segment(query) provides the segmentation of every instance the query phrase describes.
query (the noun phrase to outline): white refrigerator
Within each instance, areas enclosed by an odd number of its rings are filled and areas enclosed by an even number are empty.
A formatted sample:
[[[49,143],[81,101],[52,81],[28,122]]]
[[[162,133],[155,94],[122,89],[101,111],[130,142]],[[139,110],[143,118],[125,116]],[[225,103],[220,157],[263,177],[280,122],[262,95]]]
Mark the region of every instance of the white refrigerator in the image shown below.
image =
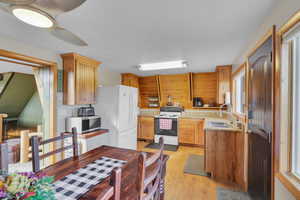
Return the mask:
[[[137,126],[138,104],[138,89],[121,85],[115,86],[104,86],[97,89],[95,109],[97,115],[101,116],[101,127],[109,129],[110,135],[110,145],[122,148],[135,149],[137,148]]]

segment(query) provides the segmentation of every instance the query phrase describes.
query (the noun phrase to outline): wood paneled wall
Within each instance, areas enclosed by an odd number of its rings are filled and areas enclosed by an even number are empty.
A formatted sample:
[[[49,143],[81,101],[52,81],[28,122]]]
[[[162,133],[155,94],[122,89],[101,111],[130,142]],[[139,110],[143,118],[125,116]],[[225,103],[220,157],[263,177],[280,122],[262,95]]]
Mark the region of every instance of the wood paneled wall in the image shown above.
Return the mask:
[[[139,77],[139,83],[140,101],[140,107],[143,108],[148,108],[148,98],[151,97],[159,97],[159,93],[157,76],[150,76],[146,77]]]
[[[122,79],[122,85],[126,85],[127,86],[139,88],[139,77],[133,74],[129,73],[123,73],[122,75],[121,73]]]
[[[196,73],[192,73],[169,75],[159,75],[155,76],[139,77],[133,74],[127,73],[122,74],[122,84],[125,85],[139,88],[140,95],[139,98],[139,106],[142,108],[149,108],[149,97],[158,97],[160,106],[166,106],[168,100],[168,96],[172,97],[172,103],[178,103],[185,108],[193,108],[193,97],[201,97],[205,104],[209,104],[217,107],[209,107],[209,109],[214,108],[218,108],[218,105],[223,104],[224,102],[225,93],[231,91],[231,65],[227,65],[225,66],[216,66],[216,72]],[[196,108],[199,109],[208,109],[206,108]]]
[[[192,76],[192,83],[193,93],[193,97],[201,97],[204,103],[207,104],[214,104],[216,103],[217,93],[217,73],[215,72],[210,72],[206,73],[193,73]]]
[[[159,81],[161,96],[161,105],[164,106],[167,104],[168,100],[168,96],[172,96],[172,101],[178,103],[182,106],[186,108],[191,108],[192,106],[192,102],[190,96],[190,78],[189,74],[177,74],[175,75],[160,75],[159,77]]]

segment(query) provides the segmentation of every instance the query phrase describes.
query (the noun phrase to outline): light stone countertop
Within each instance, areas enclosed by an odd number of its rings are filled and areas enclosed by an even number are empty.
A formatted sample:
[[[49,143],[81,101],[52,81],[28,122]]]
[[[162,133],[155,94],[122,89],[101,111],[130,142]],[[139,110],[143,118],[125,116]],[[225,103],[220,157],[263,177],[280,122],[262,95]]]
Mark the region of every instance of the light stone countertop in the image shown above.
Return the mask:
[[[226,131],[231,131],[242,132],[242,129],[239,128],[234,126],[233,122],[232,124],[233,119],[230,113],[224,112],[223,112],[222,116],[223,117],[219,116],[219,112],[215,111],[203,111],[201,112],[183,112],[182,116],[178,119],[182,118],[185,119],[201,119],[205,120],[204,128],[205,130]],[[139,116],[152,117],[154,117],[159,114],[159,111],[143,111],[141,112],[140,112]],[[230,125],[231,126],[230,128],[222,127],[216,127],[211,125],[210,122],[225,122],[225,123]]]
[[[215,131],[227,131],[240,132],[244,131],[242,129],[235,126],[232,122],[233,121],[228,120],[213,118],[207,118],[205,121],[204,128],[205,130],[210,131],[210,130]],[[217,127],[212,125],[211,122],[223,122],[229,125],[230,127],[226,128],[228,127]]]

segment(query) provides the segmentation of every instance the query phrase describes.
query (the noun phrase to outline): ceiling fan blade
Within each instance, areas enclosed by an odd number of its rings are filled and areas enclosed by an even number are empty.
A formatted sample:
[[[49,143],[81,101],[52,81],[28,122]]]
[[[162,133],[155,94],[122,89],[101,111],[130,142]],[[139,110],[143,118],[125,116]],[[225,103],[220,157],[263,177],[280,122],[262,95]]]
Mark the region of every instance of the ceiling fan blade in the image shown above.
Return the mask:
[[[70,11],[78,7],[83,4],[86,0],[62,0],[64,1],[60,0],[52,0],[56,7],[66,12],[69,11]]]
[[[18,5],[28,5],[33,3],[37,0],[0,0],[0,2],[9,4]]]
[[[11,14],[11,12],[10,7],[6,5],[0,4],[0,10],[5,12]]]
[[[71,32],[61,27],[55,26],[54,28],[50,29],[51,34],[57,38],[59,39],[75,45],[80,46],[87,46],[88,44],[80,38]]]
[[[38,8],[44,10],[45,10],[54,16],[60,15],[62,13],[70,11],[78,7],[83,4],[86,0],[36,0],[36,1],[33,5]]]

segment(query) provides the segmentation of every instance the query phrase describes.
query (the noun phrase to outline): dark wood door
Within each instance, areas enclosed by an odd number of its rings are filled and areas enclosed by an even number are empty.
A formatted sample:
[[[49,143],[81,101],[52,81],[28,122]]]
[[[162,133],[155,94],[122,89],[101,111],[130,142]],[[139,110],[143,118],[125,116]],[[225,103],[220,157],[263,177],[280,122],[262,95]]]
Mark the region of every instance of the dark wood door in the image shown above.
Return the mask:
[[[248,170],[249,192],[254,200],[267,200],[271,199],[271,176],[272,168],[271,164],[272,158],[272,144],[271,140],[272,134],[272,83],[273,61],[273,39],[271,37],[263,43],[249,59],[249,117],[248,126],[250,131],[249,134],[249,155]]]

